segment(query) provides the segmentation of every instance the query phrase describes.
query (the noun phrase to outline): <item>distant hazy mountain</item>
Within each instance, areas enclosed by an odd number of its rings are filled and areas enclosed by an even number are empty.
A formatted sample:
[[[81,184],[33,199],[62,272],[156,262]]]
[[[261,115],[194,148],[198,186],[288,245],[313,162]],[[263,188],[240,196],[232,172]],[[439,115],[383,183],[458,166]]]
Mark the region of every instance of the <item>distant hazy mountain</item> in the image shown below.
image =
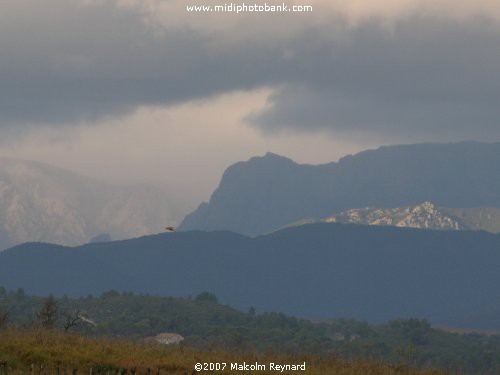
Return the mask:
[[[428,200],[440,207],[500,207],[500,143],[491,144],[465,142],[453,144],[421,144],[383,147],[342,158],[339,162],[315,166],[298,164],[286,158],[269,153],[262,157],[255,157],[245,162],[236,163],[226,170],[219,185],[208,203],[201,204],[198,209],[186,217],[180,226],[181,230],[199,229],[206,230],[226,229],[249,235],[266,233],[293,222],[307,218],[323,218],[333,213],[361,207],[398,207],[415,205]]]
[[[0,250],[12,245],[29,241],[39,241],[70,245],[75,245],[88,242],[97,235],[107,232],[113,239],[118,239],[160,232],[166,224],[174,223],[180,217],[174,206],[170,205],[170,200],[166,193],[155,188],[147,186],[113,186],[57,168],[39,163],[5,158],[0,158]]]
[[[486,230],[495,233],[500,232],[500,208],[472,208],[464,209],[436,207],[432,202],[425,202],[419,205],[394,208],[368,208],[352,209],[320,219],[306,219],[295,222],[288,225],[285,227],[321,222],[331,222],[348,223],[368,225],[382,225],[440,230]]]
[[[0,283],[9,289],[24,288],[28,293],[79,296],[98,294],[111,289],[171,296],[193,296],[205,291],[215,292],[220,301],[245,310],[253,306],[259,311],[279,311],[297,316],[321,319],[343,317],[380,321],[408,317],[429,318],[431,322],[457,327],[466,320],[469,328],[500,329],[499,320],[490,311],[500,311],[500,236],[481,231],[438,231],[382,226],[371,226],[331,223],[320,223],[284,229],[271,234],[252,238],[229,232],[186,232],[168,233],[116,242],[99,243],[70,248],[45,244],[23,244],[0,253]]]

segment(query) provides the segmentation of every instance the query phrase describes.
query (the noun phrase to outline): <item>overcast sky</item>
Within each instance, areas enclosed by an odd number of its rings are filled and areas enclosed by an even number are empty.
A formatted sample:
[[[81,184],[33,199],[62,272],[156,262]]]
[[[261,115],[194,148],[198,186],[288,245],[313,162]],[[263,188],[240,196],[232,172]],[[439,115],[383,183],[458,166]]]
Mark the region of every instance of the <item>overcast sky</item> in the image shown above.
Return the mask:
[[[228,164],[270,151],[287,156],[299,162],[318,163],[336,160],[343,155],[384,144],[468,140],[500,141],[500,2],[487,0],[452,1],[448,0],[302,0],[288,3],[314,6],[311,13],[187,13],[186,5],[222,5],[226,2],[207,0],[1,0],[0,9],[0,155],[37,160],[106,179],[126,181],[146,181],[166,186],[194,207],[208,198]]]

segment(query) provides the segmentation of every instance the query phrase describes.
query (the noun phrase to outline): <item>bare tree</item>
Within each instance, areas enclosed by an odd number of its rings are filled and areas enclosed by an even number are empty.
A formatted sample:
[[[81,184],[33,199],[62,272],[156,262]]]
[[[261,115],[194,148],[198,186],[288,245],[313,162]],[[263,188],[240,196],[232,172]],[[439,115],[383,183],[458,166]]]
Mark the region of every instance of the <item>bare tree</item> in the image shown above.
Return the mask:
[[[38,323],[44,328],[50,329],[54,328],[58,318],[58,309],[57,302],[51,294],[47,299],[45,299],[40,309],[36,314],[36,318]]]
[[[0,329],[5,326],[7,322],[9,317],[9,313],[4,311],[0,311]]]
[[[64,331],[67,332],[70,328],[78,326],[79,324],[83,322],[83,320],[81,316],[81,311],[78,309],[70,311],[71,310],[66,310],[63,314],[64,318],[64,322],[63,327],[64,327]]]

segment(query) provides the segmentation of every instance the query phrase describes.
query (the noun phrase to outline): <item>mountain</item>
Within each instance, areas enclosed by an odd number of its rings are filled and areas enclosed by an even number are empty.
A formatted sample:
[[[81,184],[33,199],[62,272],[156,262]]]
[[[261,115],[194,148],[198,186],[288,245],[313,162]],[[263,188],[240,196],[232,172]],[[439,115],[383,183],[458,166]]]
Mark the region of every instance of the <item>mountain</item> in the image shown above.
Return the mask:
[[[348,223],[368,225],[382,225],[439,230],[485,230],[495,233],[500,232],[500,208],[471,208],[465,209],[436,207],[432,202],[424,202],[418,205],[394,208],[366,208],[352,209],[320,219],[304,219],[290,224],[284,227],[301,225],[319,222],[329,222]]]
[[[353,223],[369,225],[388,225],[400,227],[405,227],[442,230],[453,230],[466,229],[466,226],[455,218],[444,214],[434,205],[430,202],[425,202],[418,205],[399,208],[385,209],[373,208],[353,209],[325,218],[324,222],[336,222]]]
[[[325,218],[333,212],[340,212],[359,207],[403,207],[430,201],[440,207],[500,207],[500,143],[491,144],[472,142],[450,144],[420,144],[382,147],[376,150],[370,150],[342,158],[337,162],[320,165],[300,165],[289,159],[271,153],[232,165],[226,170],[218,187],[212,195],[208,203],[203,203],[183,220],[179,230],[229,230],[248,235],[256,235],[270,232],[293,222],[307,218]]]
[[[9,289],[24,288],[27,293],[42,295],[50,294],[76,296],[96,295],[111,289],[169,296],[193,296],[205,291],[214,292],[221,302],[246,311],[251,305],[259,311],[276,311],[307,318],[321,319],[344,317],[380,322],[398,318],[416,317],[429,319],[432,323],[460,328],[461,322],[467,321],[467,328],[500,329],[499,321],[491,311],[500,311],[500,236],[482,231],[438,231],[407,228],[330,223],[318,223],[285,229],[258,237],[248,237],[230,232],[203,232],[197,231],[166,233],[121,241],[89,244],[73,248],[39,243],[23,244],[0,253],[0,284]]]
[[[107,233],[113,238],[118,239],[160,232],[165,226],[179,220],[178,210],[170,203],[171,199],[160,189],[144,185],[122,186],[108,184],[41,163],[5,158],[0,158],[0,250],[22,242],[33,241],[49,242],[67,245],[76,245],[88,242],[98,234]]]
[[[495,233],[500,233],[500,208],[496,207],[486,207],[464,208],[448,208],[442,207],[438,209],[445,215],[448,215],[453,217],[464,224],[468,229],[475,230],[483,230]]]

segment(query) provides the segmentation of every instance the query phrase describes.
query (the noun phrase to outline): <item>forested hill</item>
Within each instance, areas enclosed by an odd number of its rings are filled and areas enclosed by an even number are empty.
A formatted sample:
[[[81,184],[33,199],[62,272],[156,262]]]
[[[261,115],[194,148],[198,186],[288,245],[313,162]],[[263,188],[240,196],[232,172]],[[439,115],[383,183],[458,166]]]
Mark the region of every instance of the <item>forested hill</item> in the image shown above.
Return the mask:
[[[324,318],[345,317],[379,321],[409,317],[428,318],[431,322],[475,328],[499,329],[500,325],[495,312],[500,310],[500,236],[484,232],[466,231],[433,231],[402,228],[320,223],[285,229],[269,235],[251,238],[229,232],[186,232],[168,233],[123,241],[91,244],[74,248],[34,243],[17,246],[0,254],[0,283],[9,289],[24,288],[28,293],[79,296],[99,293],[112,289],[170,296],[189,296],[208,290],[214,292],[222,302],[246,310],[252,305],[260,311],[275,311],[308,318]]]
[[[450,144],[419,144],[382,147],[376,150],[370,150],[342,158],[339,162],[320,165],[300,165],[284,157],[269,153],[262,157],[254,157],[247,161],[234,164],[226,170],[217,189],[213,193],[208,203],[202,203],[196,211],[186,216],[180,228],[184,230],[229,230],[250,235],[267,233],[299,220],[310,218],[321,218],[350,209],[366,207],[402,207],[429,201],[440,207],[500,207],[500,143],[491,144],[472,142]]]

